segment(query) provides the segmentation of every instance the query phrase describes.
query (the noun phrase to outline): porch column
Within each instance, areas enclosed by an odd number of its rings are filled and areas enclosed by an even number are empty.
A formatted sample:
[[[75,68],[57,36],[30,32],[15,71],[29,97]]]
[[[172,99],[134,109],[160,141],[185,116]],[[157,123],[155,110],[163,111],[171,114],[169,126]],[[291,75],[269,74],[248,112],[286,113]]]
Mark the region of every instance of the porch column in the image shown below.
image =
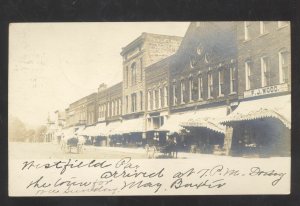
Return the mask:
[[[227,156],[230,155],[231,148],[232,142],[233,128],[228,126],[226,126],[226,131],[224,141],[224,146],[225,152]]]

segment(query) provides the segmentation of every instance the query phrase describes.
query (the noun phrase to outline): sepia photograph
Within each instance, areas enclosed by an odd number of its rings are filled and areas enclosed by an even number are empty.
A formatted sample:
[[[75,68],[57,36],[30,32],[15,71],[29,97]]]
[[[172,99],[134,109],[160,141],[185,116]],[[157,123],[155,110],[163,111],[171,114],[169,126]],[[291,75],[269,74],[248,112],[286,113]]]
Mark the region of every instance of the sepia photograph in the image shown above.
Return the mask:
[[[243,194],[290,194],[291,130],[291,30],[289,21],[194,21],[190,22],[110,22],[76,23],[10,23],[9,28],[8,114],[9,168],[9,191],[11,196],[108,195],[164,195]],[[241,183],[259,188],[244,187],[236,186]]]

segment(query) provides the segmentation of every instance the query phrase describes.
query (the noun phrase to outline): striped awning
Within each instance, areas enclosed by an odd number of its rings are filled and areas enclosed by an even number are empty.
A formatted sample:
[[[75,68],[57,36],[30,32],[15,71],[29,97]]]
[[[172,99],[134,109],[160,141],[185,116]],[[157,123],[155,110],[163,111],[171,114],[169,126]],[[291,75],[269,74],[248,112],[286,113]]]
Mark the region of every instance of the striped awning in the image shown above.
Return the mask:
[[[220,124],[220,120],[226,116],[227,112],[227,107],[225,106],[220,106],[222,107],[218,107],[203,109],[195,111],[187,120],[181,120],[180,125],[180,126],[185,127],[195,127],[206,128],[214,131],[217,132],[225,134],[226,128],[225,126]]]
[[[229,124],[232,122],[252,120],[256,119],[269,118],[276,118],[280,120],[286,127],[291,128],[291,94],[286,95],[261,99],[245,101],[240,103],[236,110],[235,110],[229,115],[220,122],[223,124]]]

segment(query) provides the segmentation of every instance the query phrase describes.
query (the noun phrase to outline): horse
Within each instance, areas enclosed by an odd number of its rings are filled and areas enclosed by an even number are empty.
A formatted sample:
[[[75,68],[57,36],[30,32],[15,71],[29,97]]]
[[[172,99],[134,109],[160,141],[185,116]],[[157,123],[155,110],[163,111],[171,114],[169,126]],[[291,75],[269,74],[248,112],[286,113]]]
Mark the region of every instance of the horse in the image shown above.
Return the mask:
[[[149,144],[146,144],[145,147],[146,152],[148,159],[152,159],[155,158],[155,154],[157,151],[156,147],[153,145],[154,146],[149,146]]]

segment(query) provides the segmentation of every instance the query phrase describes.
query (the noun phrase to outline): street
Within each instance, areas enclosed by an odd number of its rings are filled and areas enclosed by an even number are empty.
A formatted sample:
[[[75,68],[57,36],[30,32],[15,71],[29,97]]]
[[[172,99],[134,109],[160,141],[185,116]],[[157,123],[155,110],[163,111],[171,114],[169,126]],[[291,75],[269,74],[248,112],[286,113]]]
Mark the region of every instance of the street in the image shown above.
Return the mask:
[[[137,149],[125,148],[99,147],[93,146],[83,146],[83,150],[78,154],[77,154],[75,149],[70,153],[61,150],[60,145],[52,143],[29,143],[13,142],[9,142],[9,154],[10,158],[15,159],[66,159],[70,158],[77,159],[116,159],[124,157],[130,157],[136,159],[143,159],[147,157],[145,150],[141,148]]]

